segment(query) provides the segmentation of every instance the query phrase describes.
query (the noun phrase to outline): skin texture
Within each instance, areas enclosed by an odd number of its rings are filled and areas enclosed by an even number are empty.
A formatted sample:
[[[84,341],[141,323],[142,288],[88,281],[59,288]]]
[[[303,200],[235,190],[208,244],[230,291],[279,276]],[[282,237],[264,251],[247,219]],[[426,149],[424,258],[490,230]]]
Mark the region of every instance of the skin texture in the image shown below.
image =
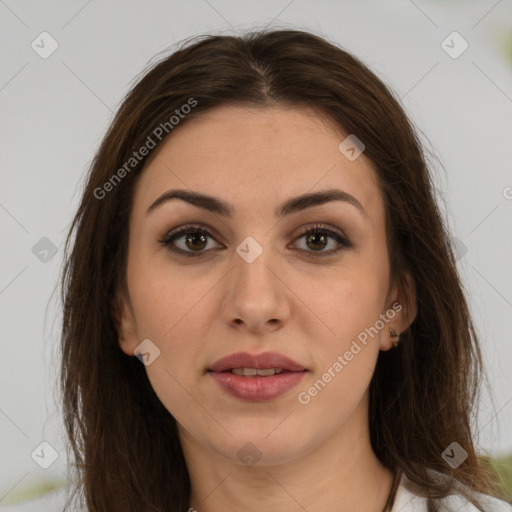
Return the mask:
[[[159,357],[146,369],[153,388],[164,405],[176,419],[192,484],[191,505],[201,512],[233,510],[294,510],[382,511],[392,483],[392,473],[384,468],[371,450],[368,427],[368,389],[379,351],[392,348],[389,326],[401,333],[414,320],[415,304],[409,304],[410,318],[398,312],[308,404],[298,402],[298,393],[307,390],[347,350],[359,333],[371,326],[396,302],[405,303],[390,281],[383,200],[370,162],[364,154],[350,162],[337,148],[346,135],[319,113],[302,107],[248,108],[222,105],[180,126],[151,156],[136,186],[130,220],[127,277],[129,295],[116,315],[120,346],[128,355],[147,337],[162,351]],[[309,372],[296,388],[269,402],[246,402],[226,394],[205,370],[223,356],[240,351],[282,353],[306,367]],[[365,209],[366,215],[347,202],[333,201],[278,219],[273,210],[290,197],[331,188],[340,189],[354,195]],[[178,256],[158,242],[172,230],[186,224],[199,224],[213,233],[200,258]],[[167,202],[146,215],[147,208],[163,193],[178,187],[218,197],[231,204],[235,212],[231,219],[203,210],[178,199]],[[330,237],[325,248],[319,249],[301,233],[317,223],[339,231],[355,245],[326,257],[314,255],[338,248],[338,242]],[[251,263],[245,262],[235,249],[249,235],[263,247],[263,253]],[[244,465],[236,453],[248,443],[255,445],[261,457],[254,466]],[[193,251],[183,237],[174,243],[184,250]]]

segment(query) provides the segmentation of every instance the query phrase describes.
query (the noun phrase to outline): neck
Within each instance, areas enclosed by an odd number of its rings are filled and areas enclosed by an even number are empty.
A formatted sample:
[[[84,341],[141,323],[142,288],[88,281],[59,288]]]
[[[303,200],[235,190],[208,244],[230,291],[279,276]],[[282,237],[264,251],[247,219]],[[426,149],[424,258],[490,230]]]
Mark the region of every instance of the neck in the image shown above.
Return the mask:
[[[393,473],[382,465],[371,449],[368,430],[348,427],[337,432],[319,446],[310,447],[286,461],[259,462],[253,466],[245,466],[238,461],[228,459],[199,445],[182,430],[181,437],[191,481],[191,495],[190,506],[200,512],[217,512],[238,509],[250,512],[264,510],[286,510],[290,512],[309,510],[335,510],[341,512],[382,512],[388,499],[393,481]]]

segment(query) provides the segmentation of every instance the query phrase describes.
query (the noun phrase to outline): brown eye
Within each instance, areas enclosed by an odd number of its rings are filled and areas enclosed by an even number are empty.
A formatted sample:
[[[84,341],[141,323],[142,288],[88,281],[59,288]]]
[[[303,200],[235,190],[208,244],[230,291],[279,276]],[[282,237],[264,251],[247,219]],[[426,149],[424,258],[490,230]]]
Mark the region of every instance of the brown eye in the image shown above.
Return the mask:
[[[315,225],[315,226],[307,230],[300,235],[296,240],[304,240],[303,246],[298,248],[308,257],[320,257],[332,255],[344,249],[350,248],[354,246],[352,242],[337,232],[321,225]],[[330,250],[323,250],[330,245],[331,246]]]
[[[200,256],[212,248],[205,249],[209,246],[209,239],[216,241],[213,237],[207,230],[193,226],[184,226],[174,231],[171,232],[158,242],[166,247],[172,252],[187,256]]]
[[[171,252],[188,257],[199,257],[212,250],[222,247],[215,239],[208,230],[194,225],[187,225],[170,232],[162,239],[158,242],[167,248]],[[339,233],[321,225],[316,225],[301,234],[296,240],[303,242],[298,250],[307,257],[321,257],[333,255],[344,249],[354,247],[353,243]],[[217,246],[211,247],[210,240],[213,240]]]
[[[185,237],[185,242],[188,248],[194,250],[200,250],[205,248],[207,244],[207,237],[202,233],[193,233],[195,234],[190,234]]]
[[[307,235],[306,239],[306,243],[308,247],[315,250],[319,250],[324,249],[328,242],[328,237],[322,234],[315,232]]]

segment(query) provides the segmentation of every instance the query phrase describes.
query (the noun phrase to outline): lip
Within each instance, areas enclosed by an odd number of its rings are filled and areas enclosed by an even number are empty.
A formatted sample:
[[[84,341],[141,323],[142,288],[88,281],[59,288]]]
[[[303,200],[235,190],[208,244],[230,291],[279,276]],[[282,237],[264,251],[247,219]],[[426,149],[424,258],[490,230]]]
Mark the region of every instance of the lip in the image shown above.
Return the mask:
[[[229,355],[217,361],[208,369],[208,373],[220,386],[222,390],[239,399],[249,401],[266,401],[275,399],[298,385],[307,372],[305,367],[281,354],[269,352],[254,355],[244,352]],[[235,368],[254,368],[258,369],[279,368],[284,369],[283,373],[266,376],[245,377],[234,374],[228,371]]]
[[[221,372],[237,368],[254,368],[258,369],[279,368],[292,372],[299,372],[307,369],[303,366],[282,354],[271,352],[266,352],[253,355],[246,352],[237,352],[229,355],[216,361],[208,370],[214,372]]]

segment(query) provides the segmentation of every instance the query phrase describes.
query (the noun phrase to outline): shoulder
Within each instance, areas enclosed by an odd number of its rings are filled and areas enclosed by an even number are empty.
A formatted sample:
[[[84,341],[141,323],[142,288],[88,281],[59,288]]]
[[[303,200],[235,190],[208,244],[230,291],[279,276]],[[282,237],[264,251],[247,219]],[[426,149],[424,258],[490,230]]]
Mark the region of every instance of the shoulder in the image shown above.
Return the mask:
[[[428,512],[427,503],[427,499],[418,488],[403,475],[396,494],[392,509],[392,512]],[[439,512],[481,512],[463,496],[459,494],[453,494],[441,499],[436,500]],[[512,505],[492,496],[477,494],[486,512],[512,512]]]

